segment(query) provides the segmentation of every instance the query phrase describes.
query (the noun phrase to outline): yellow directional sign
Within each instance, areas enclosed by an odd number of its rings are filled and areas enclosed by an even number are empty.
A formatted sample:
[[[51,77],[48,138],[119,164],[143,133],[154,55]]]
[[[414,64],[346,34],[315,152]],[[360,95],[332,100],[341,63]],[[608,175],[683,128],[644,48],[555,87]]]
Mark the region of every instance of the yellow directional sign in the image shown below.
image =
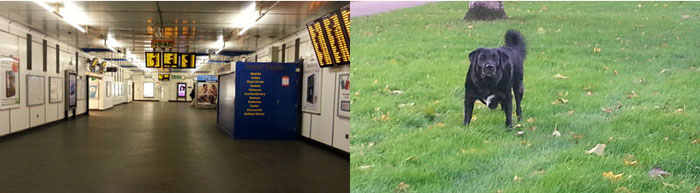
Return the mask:
[[[145,55],[146,67],[149,68],[160,68],[161,66],[161,56],[159,52],[146,52]]]
[[[166,52],[164,53],[163,54],[163,67],[165,68],[178,67],[178,53],[172,53]]]
[[[189,54],[181,53],[180,56],[180,68],[196,68],[195,59],[195,54]]]

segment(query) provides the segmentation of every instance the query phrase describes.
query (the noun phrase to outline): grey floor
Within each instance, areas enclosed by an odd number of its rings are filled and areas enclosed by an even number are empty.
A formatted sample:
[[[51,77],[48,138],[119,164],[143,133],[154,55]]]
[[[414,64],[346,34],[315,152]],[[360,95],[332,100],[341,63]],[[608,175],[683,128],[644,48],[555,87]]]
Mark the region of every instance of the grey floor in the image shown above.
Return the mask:
[[[0,192],[113,192],[117,193],[134,192],[199,192],[203,193],[228,192],[349,192],[349,160],[301,141],[244,141],[234,140],[216,127],[216,111],[190,108],[189,103],[134,102],[130,104],[120,105],[106,111],[92,111],[90,115],[15,136],[0,138]]]

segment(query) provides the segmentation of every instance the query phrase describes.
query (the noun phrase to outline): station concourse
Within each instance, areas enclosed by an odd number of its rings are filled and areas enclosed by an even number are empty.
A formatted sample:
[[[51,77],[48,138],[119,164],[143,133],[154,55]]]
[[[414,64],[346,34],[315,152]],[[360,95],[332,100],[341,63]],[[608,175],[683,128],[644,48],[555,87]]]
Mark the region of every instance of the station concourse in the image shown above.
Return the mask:
[[[135,1],[131,2],[48,0],[0,2],[0,115],[0,192],[346,192],[350,191],[349,153],[350,127],[349,2],[235,1],[200,2],[190,1]]]

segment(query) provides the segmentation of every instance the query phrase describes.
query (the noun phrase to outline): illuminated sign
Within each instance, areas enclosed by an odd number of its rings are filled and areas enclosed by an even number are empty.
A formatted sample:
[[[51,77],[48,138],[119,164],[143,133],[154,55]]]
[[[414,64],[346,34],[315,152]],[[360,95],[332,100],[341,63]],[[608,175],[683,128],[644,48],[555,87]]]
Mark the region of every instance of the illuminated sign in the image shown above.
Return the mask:
[[[145,53],[146,67],[149,68],[161,68],[161,54],[158,52],[147,52]]]
[[[158,77],[159,80],[164,81],[169,81],[170,79],[170,75],[168,74],[159,74]]]
[[[163,55],[163,63],[162,67],[165,68],[170,68],[172,67],[177,68],[178,66],[178,53],[174,53],[164,52]]]
[[[180,55],[179,53],[180,60],[180,64],[179,68],[196,68],[196,59],[195,61],[196,55],[194,54],[189,54],[181,53]]]
[[[306,26],[320,66],[325,67],[349,64],[350,62],[349,37],[349,8],[345,7],[338,11],[329,14],[307,24]]]
[[[170,48],[174,47],[175,41],[169,40],[152,40],[151,43],[151,47],[156,48]]]

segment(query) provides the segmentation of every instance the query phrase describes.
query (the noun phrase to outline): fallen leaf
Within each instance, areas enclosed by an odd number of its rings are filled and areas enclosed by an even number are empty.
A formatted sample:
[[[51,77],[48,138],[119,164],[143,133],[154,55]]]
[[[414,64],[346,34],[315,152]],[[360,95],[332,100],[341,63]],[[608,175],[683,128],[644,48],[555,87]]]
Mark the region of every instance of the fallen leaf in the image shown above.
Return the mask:
[[[519,129],[517,128],[522,128],[523,126],[521,124],[518,124],[514,125],[514,128]]]
[[[394,90],[390,92],[393,94],[403,94],[404,92],[405,91],[398,90]]]
[[[474,26],[470,25],[466,27],[468,27],[468,29],[472,29],[473,27]]]
[[[400,182],[396,188],[394,190],[397,192],[406,192],[407,190],[410,186],[411,185],[404,183],[406,182]]]
[[[524,135],[526,133],[523,131],[519,131],[515,134],[519,137],[520,137]]]
[[[560,137],[561,135],[561,133],[557,130],[555,129],[553,133],[552,132],[551,136]]]
[[[611,136],[610,135],[608,142],[612,142],[613,141],[613,137]]]
[[[547,32],[547,30],[542,27],[538,27],[536,31],[538,34],[543,34]]]
[[[378,80],[374,80],[373,84],[377,84],[378,82]]]
[[[381,116],[381,120],[386,121],[391,120],[391,117],[387,115],[383,114]]]
[[[594,46],[593,51],[594,53],[601,52],[601,48],[595,47]]]
[[[599,156],[603,156],[606,146],[605,144],[597,144],[596,146],[589,150],[585,151],[586,154],[593,154],[593,153]]]
[[[626,98],[631,99],[629,98],[633,98],[640,97],[634,92],[636,91],[631,91],[631,94],[626,95]]]
[[[671,175],[671,173],[663,170],[662,169],[658,167],[654,167],[648,172],[648,176],[652,177],[653,178],[661,177],[662,178]]]
[[[615,76],[619,75],[619,72],[616,70],[614,70],[614,74]]]
[[[662,69],[659,73],[663,74],[665,72],[669,70],[670,69]]]
[[[610,107],[606,108],[601,108],[604,112],[611,113],[613,112],[613,109]]]
[[[367,169],[368,169],[374,166],[372,165],[362,165],[364,166],[360,166],[359,169],[364,169],[362,170]]]
[[[664,141],[668,141],[669,139],[669,137],[665,137],[664,140]]]
[[[533,124],[531,123],[535,123],[535,118],[533,117],[531,117],[527,119],[527,122]]]
[[[556,74],[552,77],[558,79],[568,79],[568,77],[566,76],[564,76],[560,74]]]
[[[439,122],[435,124],[435,126],[441,128],[445,126],[445,125],[446,124],[442,123]]]
[[[439,100],[436,100],[432,103],[437,104],[441,103],[440,102]]]
[[[536,130],[536,127],[535,126],[531,126],[530,128],[529,126],[529,130],[534,131]]]
[[[411,160],[415,160],[417,158],[414,156],[410,156],[406,158],[402,161],[404,162],[411,161]]]
[[[568,103],[568,100],[563,98],[562,98],[555,100],[551,103],[554,104],[564,104]]]
[[[667,4],[663,4],[663,7],[668,7],[668,5]]]
[[[568,116],[569,115],[573,115],[575,111],[573,110],[569,110],[571,111],[567,111]]]
[[[539,175],[544,174],[547,172],[543,169],[541,170],[537,170],[533,172],[533,175]]]
[[[615,174],[611,171],[607,172],[603,172],[603,177],[611,181],[615,181],[621,179],[621,178],[624,174],[625,173]]]
[[[642,7],[642,4],[640,4],[636,5],[640,8]]]
[[[545,5],[544,4],[541,10],[545,12],[548,11],[548,7]]]
[[[676,112],[678,113],[682,113],[685,111],[682,109],[677,109]]]
[[[400,104],[399,103],[398,108],[402,108],[410,106],[414,106],[416,104],[412,102],[410,103]]]
[[[625,159],[624,162],[624,163],[626,166],[633,165],[637,165],[638,163],[638,161],[634,160],[636,161],[629,161]]]
[[[592,95],[592,91],[587,91],[586,94],[587,96],[591,96]]]
[[[696,140],[692,140],[691,143],[692,144],[700,144],[700,139],[694,139]]]
[[[524,179],[522,177],[516,176],[512,179],[515,181],[521,181]]]

